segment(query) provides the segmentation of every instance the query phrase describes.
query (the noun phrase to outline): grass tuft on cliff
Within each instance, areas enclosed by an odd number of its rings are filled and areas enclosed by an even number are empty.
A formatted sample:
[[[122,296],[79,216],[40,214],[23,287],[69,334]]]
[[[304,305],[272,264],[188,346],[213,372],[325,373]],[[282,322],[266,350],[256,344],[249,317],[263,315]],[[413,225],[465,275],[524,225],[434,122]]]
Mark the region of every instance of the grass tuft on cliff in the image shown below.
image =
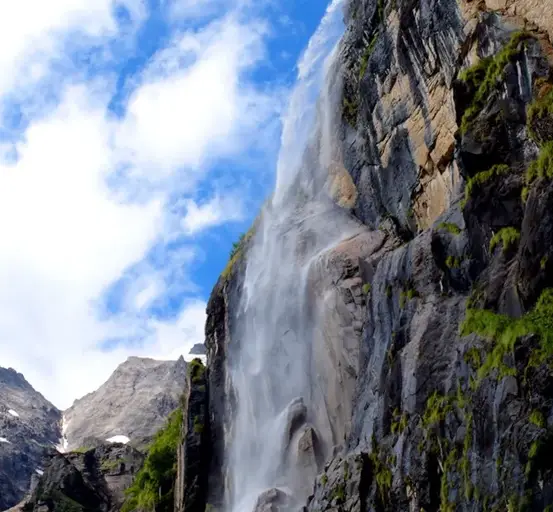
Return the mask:
[[[121,512],[135,512],[139,511],[148,512],[154,509],[158,512],[171,512],[173,508],[173,484],[176,474],[177,449],[180,437],[183,418],[183,411],[179,408],[172,413],[165,427],[158,432],[149,448],[143,467],[138,473],[132,485],[126,492],[127,498]]]
[[[241,256],[248,242],[252,237],[255,231],[255,227],[253,225],[249,231],[241,235],[238,241],[233,243],[233,246],[230,255],[229,261],[222,274],[223,278],[226,279],[229,277],[232,271],[235,264]]]
[[[494,369],[499,369],[499,376],[514,375],[515,370],[505,365],[504,357],[513,352],[516,341],[520,338],[534,333],[540,338],[543,352],[547,354],[553,354],[553,289],[546,289],[542,293],[534,309],[527,313],[522,318],[514,318],[487,310],[473,309],[468,309],[460,330],[462,336],[476,334],[494,343],[484,362],[478,370],[478,377],[481,379],[485,377]]]
[[[527,185],[531,185],[533,181],[539,178],[546,178],[553,179],[553,140],[544,144],[537,159],[531,163],[526,173],[526,181]]]
[[[188,365],[188,370],[191,382],[196,384],[202,382],[205,372],[205,367],[202,362],[199,358],[194,358]]]
[[[513,245],[518,244],[520,237],[520,232],[516,228],[512,227],[505,227],[495,233],[490,242],[490,253],[493,253],[494,249],[501,243],[504,253],[508,251]]]
[[[497,164],[488,170],[480,172],[469,179],[465,188],[465,197],[463,203],[463,207],[475,191],[483,185],[495,178],[501,176],[508,174],[511,170],[509,166],[504,164]]]
[[[461,229],[457,224],[449,222],[443,222],[438,225],[438,229],[440,230],[444,230],[448,232],[453,235],[458,235],[461,233]]]
[[[527,116],[527,124],[529,132],[533,139],[540,144],[546,142],[537,126],[542,124],[544,121],[548,123],[548,128],[551,128],[553,121],[553,85],[544,78],[536,80],[535,88],[539,91],[536,100],[528,107]],[[547,135],[551,134],[549,129],[545,131]]]
[[[470,128],[475,119],[485,106],[487,100],[497,86],[499,81],[503,75],[506,66],[516,58],[520,52],[520,44],[533,37],[525,31],[520,31],[513,34],[510,40],[501,51],[494,56],[485,58],[481,60],[473,66],[463,71],[459,75],[459,79],[465,82],[475,91],[471,105],[464,112],[461,123],[461,133],[465,134]]]

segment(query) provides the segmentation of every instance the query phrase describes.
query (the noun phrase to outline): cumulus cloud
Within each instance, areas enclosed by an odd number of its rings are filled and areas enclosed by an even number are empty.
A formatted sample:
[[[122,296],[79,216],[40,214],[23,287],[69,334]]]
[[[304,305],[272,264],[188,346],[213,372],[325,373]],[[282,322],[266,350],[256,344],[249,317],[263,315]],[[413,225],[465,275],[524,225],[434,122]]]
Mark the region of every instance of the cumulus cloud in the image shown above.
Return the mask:
[[[201,204],[197,204],[194,200],[186,200],[186,207],[187,211],[182,221],[182,227],[187,234],[192,235],[209,227],[217,226],[224,222],[241,220],[244,217],[243,206],[239,198],[229,196],[223,197],[218,195]]]
[[[213,189],[208,199],[198,196],[198,184],[207,184],[210,171],[219,160],[233,158],[254,145],[263,128],[273,123],[277,113],[273,99],[248,78],[248,73],[264,55],[265,24],[228,14],[200,28],[174,34],[133,78],[122,115],[114,115],[109,108],[118,80],[110,70],[90,81],[77,65],[61,81],[51,62],[70,51],[69,38],[104,47],[123,35],[116,14],[122,6],[137,27],[148,14],[140,0],[55,0],[46,4],[29,0],[0,7],[0,37],[4,37],[0,63],[0,99],[8,107],[21,87],[31,92],[29,102],[17,104],[25,119],[17,134],[0,142],[0,364],[20,370],[48,398],[64,409],[72,400],[98,387],[118,364],[131,354],[174,359],[202,341],[206,306],[188,270],[196,255],[193,236],[204,230],[243,218],[243,205],[235,194],[225,195]],[[53,99],[44,100],[35,84],[40,78],[58,91]],[[170,301],[187,293],[178,311],[168,310]],[[168,206],[177,191],[182,211],[173,211]],[[154,307],[165,314],[151,314]]]

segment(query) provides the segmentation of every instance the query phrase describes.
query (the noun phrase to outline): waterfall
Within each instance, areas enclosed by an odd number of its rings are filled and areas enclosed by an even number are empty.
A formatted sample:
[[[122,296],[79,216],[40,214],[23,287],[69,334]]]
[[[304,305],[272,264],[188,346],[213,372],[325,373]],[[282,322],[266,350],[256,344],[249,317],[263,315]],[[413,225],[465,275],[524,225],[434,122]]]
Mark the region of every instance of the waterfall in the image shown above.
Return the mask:
[[[310,493],[317,468],[298,464],[298,442],[307,429],[320,430],[316,417],[316,376],[312,375],[310,354],[317,315],[310,299],[310,268],[324,252],[359,232],[359,224],[330,199],[328,192],[329,169],[341,161],[338,135],[341,107],[341,90],[337,41],[343,32],[343,0],[334,0],[328,7],[326,13],[298,65],[298,78],[284,123],[281,149],[278,162],[276,188],[271,200],[263,209],[248,256],[240,314],[232,333],[233,345],[228,357],[229,373],[237,401],[230,446],[227,453],[229,478],[226,501],[231,512],[252,512],[260,495],[269,489],[279,489],[287,501],[280,510],[297,510]],[[330,450],[319,435],[317,449],[324,453]]]

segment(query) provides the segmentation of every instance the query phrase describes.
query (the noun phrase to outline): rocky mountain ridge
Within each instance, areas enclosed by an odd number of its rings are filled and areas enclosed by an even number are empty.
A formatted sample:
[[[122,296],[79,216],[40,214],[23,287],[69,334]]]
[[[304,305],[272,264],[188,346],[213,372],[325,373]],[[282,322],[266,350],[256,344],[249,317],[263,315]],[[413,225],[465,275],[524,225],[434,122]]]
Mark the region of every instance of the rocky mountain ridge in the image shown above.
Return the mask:
[[[61,436],[60,426],[61,412],[57,409],[30,385],[21,374],[12,369],[0,368],[0,510],[5,510],[19,501],[28,490],[32,476],[39,477],[43,470],[43,455],[48,451],[54,449]]]

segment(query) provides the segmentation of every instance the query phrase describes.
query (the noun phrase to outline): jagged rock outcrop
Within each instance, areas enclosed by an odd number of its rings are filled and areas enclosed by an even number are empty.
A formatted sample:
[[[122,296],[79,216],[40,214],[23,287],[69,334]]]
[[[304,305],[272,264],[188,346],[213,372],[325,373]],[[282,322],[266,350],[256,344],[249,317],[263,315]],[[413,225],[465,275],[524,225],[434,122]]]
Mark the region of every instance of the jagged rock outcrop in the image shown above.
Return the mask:
[[[125,491],[131,484],[135,475],[143,463],[144,455],[131,446],[116,443],[99,447],[83,452],[63,454],[59,453],[51,453],[45,463],[45,472],[22,508],[26,511],[46,512],[64,510],[90,510],[106,512],[120,510],[125,498]]]
[[[205,367],[199,359],[195,359],[189,365],[189,371],[188,390],[184,397],[183,406],[182,440],[178,448],[177,465],[177,475],[175,485],[175,512],[204,512],[206,508],[207,489],[209,468],[211,457],[208,393],[208,380]]]
[[[127,440],[136,447],[143,447],[164,424],[169,414],[179,406],[179,401],[185,389],[186,383],[187,364],[182,357],[177,361],[163,361],[134,357],[130,357],[127,361],[121,364],[106,382],[96,391],[76,401],[63,415],[63,432],[66,443],[65,450],[72,450],[84,447],[92,447],[111,439],[123,442]]]
[[[339,51],[343,73],[342,132],[343,160],[335,165],[351,174],[351,182],[335,169],[330,171],[329,195],[366,225],[367,230],[354,241],[330,250],[311,271],[311,303],[331,286],[334,294],[318,323],[321,331],[312,354],[314,388],[320,390],[318,427],[313,438],[335,445],[315,483],[307,510],[359,511],[546,510],[553,505],[552,468],[548,455],[553,437],[553,389],[551,377],[553,358],[553,201],[553,138],[552,5],[549,1],[515,0],[353,0],[348,4],[347,29]],[[207,338],[212,451],[208,503],[220,507],[228,480],[223,455],[231,436],[235,400],[227,369],[229,356],[239,340],[235,335],[247,249],[215,287],[208,307]],[[276,488],[260,498],[258,509],[286,510],[286,496]]]
[[[29,489],[33,475],[37,476],[43,471],[42,458],[45,452],[50,450],[59,442],[61,435],[61,413],[28,383],[23,376],[12,369],[0,368],[0,510],[8,509],[21,501]]]

